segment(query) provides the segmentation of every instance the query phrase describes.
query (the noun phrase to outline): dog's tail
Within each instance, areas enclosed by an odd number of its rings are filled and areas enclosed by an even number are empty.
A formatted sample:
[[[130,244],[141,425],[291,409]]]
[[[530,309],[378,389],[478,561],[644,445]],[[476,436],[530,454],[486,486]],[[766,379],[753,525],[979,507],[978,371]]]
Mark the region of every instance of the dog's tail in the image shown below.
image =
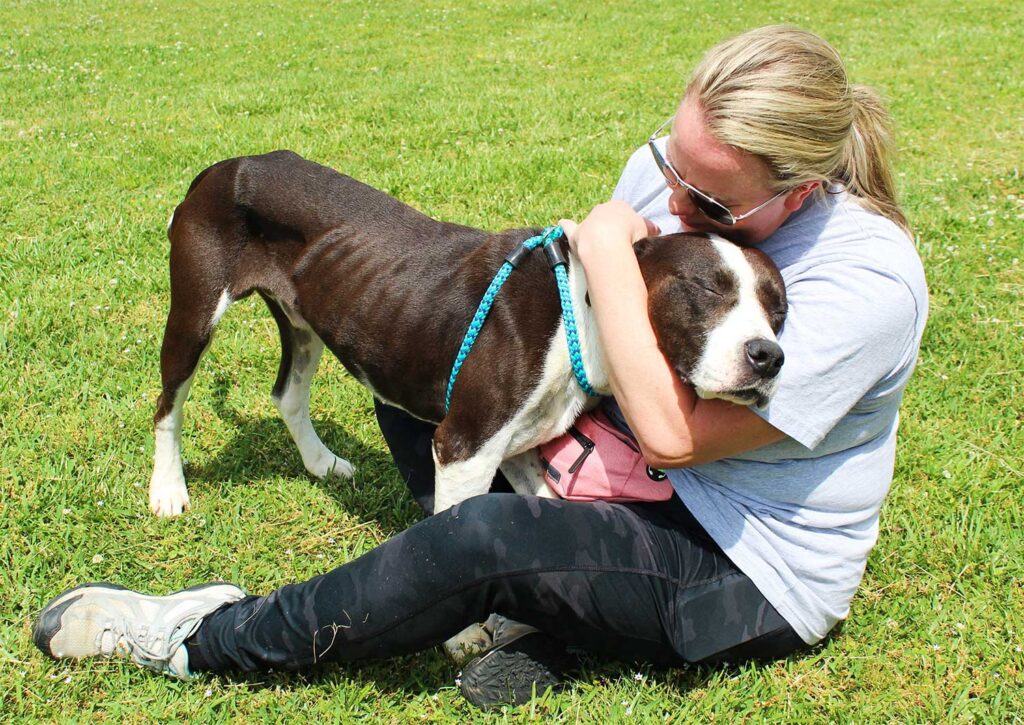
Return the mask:
[[[224,162],[220,162],[210,166],[200,172],[191,183],[185,196],[186,199],[205,177],[209,172]]]
[[[225,161],[221,161],[204,169],[193,179],[185,195],[185,200],[190,195],[210,172],[219,166],[225,163]],[[170,239],[175,217],[177,210],[176,206],[168,222],[167,229],[168,238]]]

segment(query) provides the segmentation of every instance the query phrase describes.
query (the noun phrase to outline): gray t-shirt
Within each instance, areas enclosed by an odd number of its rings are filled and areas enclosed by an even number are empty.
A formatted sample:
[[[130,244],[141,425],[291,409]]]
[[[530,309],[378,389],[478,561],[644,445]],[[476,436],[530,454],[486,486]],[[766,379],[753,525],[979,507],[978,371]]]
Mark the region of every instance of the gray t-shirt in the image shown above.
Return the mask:
[[[759,247],[775,261],[786,283],[789,313],[779,340],[786,356],[777,391],[767,409],[752,409],[788,436],[777,443],[708,464],[667,471],[678,494],[712,537],[807,643],[817,642],[849,612],[849,604],[864,572],[867,556],[877,539],[879,510],[892,480],[900,399],[915,363],[927,315],[927,291],[922,265],[911,241],[895,223],[863,209],[852,198],[843,193],[811,198]],[[632,155],[613,194],[659,225],[664,234],[681,230],[679,221],[667,212],[668,189],[646,146]]]

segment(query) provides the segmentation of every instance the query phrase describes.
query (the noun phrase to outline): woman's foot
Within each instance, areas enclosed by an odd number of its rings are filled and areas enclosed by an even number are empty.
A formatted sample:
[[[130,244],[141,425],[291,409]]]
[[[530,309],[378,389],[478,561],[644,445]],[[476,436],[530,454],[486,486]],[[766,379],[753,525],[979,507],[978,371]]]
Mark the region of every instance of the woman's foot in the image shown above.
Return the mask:
[[[560,689],[564,679],[577,665],[575,658],[567,652],[564,644],[550,635],[535,629],[502,639],[496,638],[495,644],[465,667],[460,676],[460,688],[464,696],[477,707],[486,708],[508,704],[517,705],[527,702],[536,694],[541,694],[549,688]]]
[[[43,609],[33,629],[33,640],[43,653],[55,659],[70,658],[128,656],[141,666],[181,679],[189,678],[188,657],[184,641],[198,629],[204,618],[226,605],[242,599],[246,594],[236,586],[224,583],[209,583],[164,596],[147,596],[114,584],[94,583],[69,589],[49,602]]]

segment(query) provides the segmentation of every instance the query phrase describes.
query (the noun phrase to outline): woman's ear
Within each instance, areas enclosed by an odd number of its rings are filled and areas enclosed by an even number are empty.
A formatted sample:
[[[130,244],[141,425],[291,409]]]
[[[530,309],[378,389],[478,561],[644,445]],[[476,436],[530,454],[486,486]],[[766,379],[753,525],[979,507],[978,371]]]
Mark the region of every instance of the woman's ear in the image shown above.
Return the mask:
[[[805,199],[821,185],[821,181],[807,181],[793,188],[790,192],[785,195],[784,200],[785,207],[790,211],[796,211],[801,207]]]

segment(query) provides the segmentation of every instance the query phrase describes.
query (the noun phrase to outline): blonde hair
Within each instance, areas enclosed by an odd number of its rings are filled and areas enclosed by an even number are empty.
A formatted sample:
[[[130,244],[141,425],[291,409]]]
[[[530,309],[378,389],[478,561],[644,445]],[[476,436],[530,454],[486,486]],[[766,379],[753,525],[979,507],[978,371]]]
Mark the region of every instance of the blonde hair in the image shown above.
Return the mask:
[[[897,203],[890,159],[893,145],[892,121],[879,95],[870,87],[850,84],[841,57],[829,43],[813,33],[790,26],[778,25],[754,29],[725,41],[711,49],[696,68],[688,84],[685,96],[697,102],[711,134],[719,141],[762,158],[769,166],[776,191],[819,180],[825,187],[839,184],[866,208],[892,220],[910,234],[907,219]]]

